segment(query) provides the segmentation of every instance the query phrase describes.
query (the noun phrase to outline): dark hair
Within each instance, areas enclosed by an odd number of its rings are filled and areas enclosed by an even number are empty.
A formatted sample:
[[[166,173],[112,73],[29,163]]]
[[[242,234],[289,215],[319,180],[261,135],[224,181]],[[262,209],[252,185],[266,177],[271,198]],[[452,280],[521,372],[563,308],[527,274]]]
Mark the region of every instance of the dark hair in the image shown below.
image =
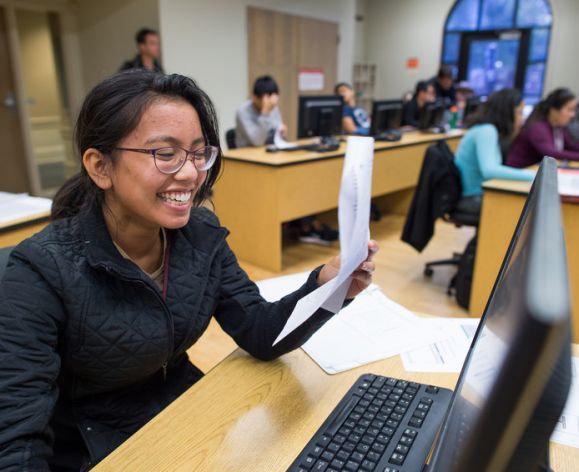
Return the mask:
[[[220,170],[222,155],[219,140],[219,134],[216,113],[210,99],[191,78],[176,74],[166,75],[139,69],[134,69],[118,73],[106,79],[92,89],[85,99],[76,122],[74,138],[77,153],[81,161],[81,171],[63,184],[54,197],[51,218],[55,219],[73,216],[81,212],[89,211],[96,206],[102,206],[104,201],[104,192],[92,181],[82,163],[82,156],[90,148],[97,149],[115,165],[115,156],[113,151],[120,141],[136,128],[147,109],[156,101],[162,98],[184,100],[191,104],[198,114],[204,138],[207,145],[217,146],[219,150],[216,162],[208,172],[203,184],[195,195],[194,204],[199,205],[208,197]]]
[[[497,129],[499,136],[499,142],[504,161],[514,137],[515,125],[515,109],[522,103],[522,94],[518,90],[511,88],[507,88],[492,94],[485,103],[482,104],[470,123],[470,126],[481,124],[492,124]]]
[[[340,82],[336,84],[334,88],[334,93],[335,95],[339,95],[339,89],[344,86],[352,90],[353,88],[349,83],[345,82]]]
[[[437,79],[449,78],[453,79],[453,72],[451,67],[447,65],[442,65],[439,69],[437,75]]]
[[[155,30],[148,28],[142,28],[136,33],[135,38],[137,44],[144,44],[146,41],[146,37],[149,35],[154,35],[158,36],[158,32]]]
[[[420,81],[416,83],[414,94],[414,98],[417,97],[420,92],[422,92],[427,91],[428,87],[432,84],[428,81]]]
[[[279,94],[279,88],[275,80],[269,75],[265,75],[257,78],[254,83],[253,90],[253,94],[258,97],[261,97],[265,95]]]
[[[547,119],[550,109],[560,110],[569,102],[577,98],[575,95],[569,88],[558,88],[553,91],[543,100],[536,104],[532,112],[525,122],[525,128],[528,128],[538,121]]]

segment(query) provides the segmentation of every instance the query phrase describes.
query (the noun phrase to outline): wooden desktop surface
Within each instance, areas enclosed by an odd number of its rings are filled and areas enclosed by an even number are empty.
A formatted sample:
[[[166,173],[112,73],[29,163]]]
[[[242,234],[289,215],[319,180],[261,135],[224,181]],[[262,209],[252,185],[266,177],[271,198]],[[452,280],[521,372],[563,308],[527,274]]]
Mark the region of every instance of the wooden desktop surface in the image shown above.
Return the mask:
[[[511,239],[531,186],[531,182],[500,180],[491,180],[484,184],[483,202],[478,232],[477,247],[469,311],[472,316],[480,316],[483,312]],[[572,303],[573,341],[579,343],[579,203],[563,199],[562,208]]]
[[[300,348],[273,362],[265,363],[252,358],[240,350],[235,351],[167,408],[93,469],[97,472],[112,471],[239,471],[266,472],[285,471],[353,383],[362,374],[368,372],[451,388],[455,385],[458,374],[440,373],[409,373],[404,370],[399,356],[380,361],[335,375],[326,375]],[[579,449],[551,443],[551,466],[558,472],[579,471]],[[574,345],[574,356],[579,355],[579,346]]]
[[[42,230],[48,223],[50,214],[50,211],[43,211],[38,213],[24,218],[20,218],[6,222],[0,223],[0,247],[7,247],[16,245],[23,240]]]
[[[282,224],[297,219],[335,209],[338,203],[345,143],[341,143],[340,150],[330,153],[318,153],[306,151],[267,153],[264,148],[244,148],[225,152],[223,170],[214,188],[214,198],[215,210],[223,225],[231,231],[228,242],[239,259],[277,273],[282,270]],[[455,150],[463,131],[459,130],[445,135],[424,134],[416,132],[405,133],[401,141],[393,143],[376,142],[375,149],[372,186],[372,197],[391,195],[404,191],[411,192],[417,183],[425,151],[430,144],[441,139],[448,139],[450,147]]]

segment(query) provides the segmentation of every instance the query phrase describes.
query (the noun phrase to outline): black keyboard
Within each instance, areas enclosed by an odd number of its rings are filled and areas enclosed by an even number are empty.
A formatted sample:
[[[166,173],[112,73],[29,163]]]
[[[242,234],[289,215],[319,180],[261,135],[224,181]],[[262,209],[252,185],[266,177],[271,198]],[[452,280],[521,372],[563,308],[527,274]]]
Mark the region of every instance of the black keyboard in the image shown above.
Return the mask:
[[[365,374],[358,379],[290,467],[288,471],[317,471],[332,472],[345,471],[416,472],[422,469],[437,432],[446,412],[452,394],[450,390],[403,380],[369,374]]]
[[[401,132],[397,130],[390,130],[373,136],[373,137],[376,141],[380,141],[395,142],[401,140],[402,136]]]

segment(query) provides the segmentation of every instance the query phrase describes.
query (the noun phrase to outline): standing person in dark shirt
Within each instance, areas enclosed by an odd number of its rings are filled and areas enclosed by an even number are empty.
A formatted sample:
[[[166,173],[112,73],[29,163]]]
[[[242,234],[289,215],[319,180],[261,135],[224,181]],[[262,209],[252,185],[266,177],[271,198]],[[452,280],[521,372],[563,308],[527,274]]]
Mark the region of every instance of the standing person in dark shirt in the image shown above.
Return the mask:
[[[142,28],[137,33],[135,38],[139,52],[133,59],[127,61],[121,66],[120,71],[131,69],[143,69],[155,72],[164,73],[164,70],[159,62],[160,54],[160,39],[157,31],[147,28]]]
[[[433,85],[437,100],[441,100],[448,106],[454,104],[456,101],[456,89],[454,85],[454,80],[452,70],[449,66],[443,65],[439,70],[437,76],[431,79],[430,82]]]
[[[435,94],[434,87],[430,82],[424,81],[419,81],[416,85],[414,94],[411,100],[403,105],[402,123],[403,126],[409,126],[418,127],[422,110],[427,103],[431,103],[435,101]]]

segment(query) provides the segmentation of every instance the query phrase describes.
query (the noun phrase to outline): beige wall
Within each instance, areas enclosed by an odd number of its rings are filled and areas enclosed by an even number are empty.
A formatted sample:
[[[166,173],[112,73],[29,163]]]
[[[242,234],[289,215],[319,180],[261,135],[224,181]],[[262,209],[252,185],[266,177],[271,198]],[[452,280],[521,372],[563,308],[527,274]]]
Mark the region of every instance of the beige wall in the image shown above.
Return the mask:
[[[376,96],[380,98],[394,98],[413,88],[416,81],[433,76],[439,67],[444,23],[455,0],[365,0],[365,40],[366,58],[368,62],[377,64],[377,85]],[[554,11],[553,35],[551,43],[545,88],[545,92],[559,85],[568,85],[579,93],[579,63],[576,59],[575,40],[579,23],[579,0],[550,0]],[[417,57],[420,61],[420,67],[417,71],[406,69],[406,60],[411,57]]]
[[[164,64],[168,72],[177,72],[194,77],[214,101],[219,117],[222,137],[226,129],[233,127],[236,108],[248,97],[246,10],[249,5],[291,14],[302,15],[335,22],[339,24],[340,43],[338,49],[337,80],[351,80],[354,49],[354,26],[355,4],[354,0],[252,0],[159,0],[160,18]]]
[[[158,30],[158,0],[78,0],[78,17],[79,39],[85,90],[87,91],[104,78],[117,71],[123,62],[135,56],[137,51],[134,38],[135,33],[142,27],[149,27]]]
[[[24,80],[25,89],[28,101],[28,110],[31,118],[44,117],[55,117],[61,115],[61,105],[58,86],[56,69],[47,13],[39,11],[16,10],[16,16],[21,55],[22,72]]]

